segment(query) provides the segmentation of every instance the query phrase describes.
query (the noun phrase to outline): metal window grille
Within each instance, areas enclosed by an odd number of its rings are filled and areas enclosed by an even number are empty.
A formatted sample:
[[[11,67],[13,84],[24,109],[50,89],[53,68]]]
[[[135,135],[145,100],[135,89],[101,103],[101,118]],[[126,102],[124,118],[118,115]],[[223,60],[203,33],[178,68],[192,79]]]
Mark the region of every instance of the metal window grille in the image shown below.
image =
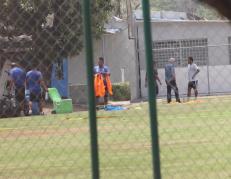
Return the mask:
[[[183,40],[158,41],[154,41],[153,44],[153,57],[155,62],[156,60],[158,68],[163,68],[166,63],[167,63],[168,59],[172,57],[175,58],[178,66],[186,66],[187,64],[187,57],[192,56],[197,64],[200,65],[206,65],[208,60],[208,43],[207,39],[185,39]]]

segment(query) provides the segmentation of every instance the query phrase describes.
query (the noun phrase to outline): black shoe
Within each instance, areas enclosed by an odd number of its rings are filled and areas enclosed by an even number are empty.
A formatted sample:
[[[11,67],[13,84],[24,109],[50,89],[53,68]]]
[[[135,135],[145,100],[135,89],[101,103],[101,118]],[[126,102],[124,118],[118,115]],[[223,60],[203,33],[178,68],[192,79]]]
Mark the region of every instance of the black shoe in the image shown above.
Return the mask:
[[[175,102],[182,103],[180,102],[182,101],[178,100]]]

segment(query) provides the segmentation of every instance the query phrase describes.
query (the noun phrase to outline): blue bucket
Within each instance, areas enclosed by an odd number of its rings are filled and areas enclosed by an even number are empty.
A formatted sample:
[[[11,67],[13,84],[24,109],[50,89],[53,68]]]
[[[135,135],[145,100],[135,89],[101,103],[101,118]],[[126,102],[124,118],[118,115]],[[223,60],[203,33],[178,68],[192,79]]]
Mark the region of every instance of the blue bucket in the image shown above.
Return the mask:
[[[39,102],[37,102],[33,101],[32,104],[32,115],[39,115],[40,113]]]

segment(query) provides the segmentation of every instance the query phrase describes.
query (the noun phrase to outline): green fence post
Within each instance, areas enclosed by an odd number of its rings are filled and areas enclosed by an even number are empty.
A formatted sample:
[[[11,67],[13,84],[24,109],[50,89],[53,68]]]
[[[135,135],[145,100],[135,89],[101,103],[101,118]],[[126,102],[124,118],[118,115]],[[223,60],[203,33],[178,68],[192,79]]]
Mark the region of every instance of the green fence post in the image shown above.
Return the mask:
[[[100,176],[99,171],[99,164],[98,143],[97,124],[96,117],[95,98],[94,89],[93,66],[94,68],[93,57],[93,50],[91,28],[91,21],[90,4],[90,0],[83,0],[83,5],[84,23],[85,49],[86,61],[87,67],[86,65],[87,70],[88,84],[88,97],[89,111],[90,121],[89,123],[90,127],[91,147],[91,153],[92,173],[92,178],[95,179],[99,179]]]
[[[142,0],[142,4],[144,23],[144,28],[145,48],[146,60],[146,64],[148,79],[148,90],[149,100],[150,120],[151,127],[152,147],[153,166],[154,178],[157,179],[161,179],[160,157],[159,143],[158,132],[158,124],[157,120],[156,103],[156,95],[155,84],[156,82],[153,77],[153,60],[152,53],[152,39],[150,21],[150,11],[149,0]]]

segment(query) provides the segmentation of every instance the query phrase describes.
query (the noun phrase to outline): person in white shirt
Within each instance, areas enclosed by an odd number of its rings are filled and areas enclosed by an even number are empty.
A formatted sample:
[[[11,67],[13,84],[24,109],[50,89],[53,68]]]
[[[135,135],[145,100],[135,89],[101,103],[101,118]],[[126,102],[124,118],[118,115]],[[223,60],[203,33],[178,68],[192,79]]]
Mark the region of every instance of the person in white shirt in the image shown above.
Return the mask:
[[[191,96],[191,90],[193,87],[195,95],[195,99],[197,98],[198,94],[197,86],[198,84],[197,75],[200,71],[198,67],[194,62],[193,64],[193,57],[188,57],[188,92],[187,97],[188,95],[188,101]]]

